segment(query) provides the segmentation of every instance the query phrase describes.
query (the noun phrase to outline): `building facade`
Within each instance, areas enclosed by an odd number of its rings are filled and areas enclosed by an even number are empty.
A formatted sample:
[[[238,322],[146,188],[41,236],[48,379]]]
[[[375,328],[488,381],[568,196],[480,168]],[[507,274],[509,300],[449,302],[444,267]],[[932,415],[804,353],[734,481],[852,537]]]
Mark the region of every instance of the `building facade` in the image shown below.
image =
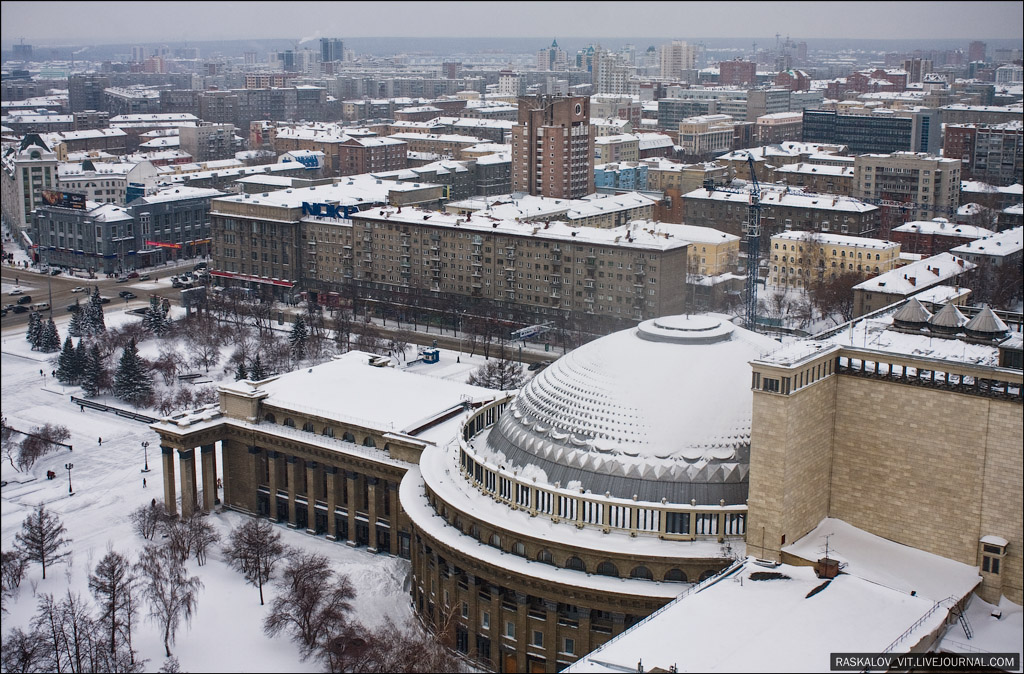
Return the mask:
[[[800,231],[789,231],[772,236],[767,285],[781,289],[788,288],[807,289],[815,282],[849,273],[861,276],[875,275],[893,270],[898,263],[901,248],[899,243],[875,239]]]
[[[907,220],[928,220],[938,217],[954,217],[960,202],[961,162],[958,158],[940,157],[923,153],[898,152],[891,154],[865,154],[855,157],[853,197],[886,206],[891,211],[898,211],[898,215]],[[893,227],[903,224],[903,220],[896,222],[893,216],[886,221]]]
[[[1024,169],[1024,123],[1018,121],[999,124],[948,124],[944,126],[943,153],[945,157],[961,159],[963,164],[961,172],[964,180],[975,180],[994,185],[1004,186],[1020,182]]]
[[[519,99],[518,123],[512,128],[512,177],[513,191],[556,198],[579,198],[593,192],[594,141],[590,126],[589,97],[570,97],[566,98],[538,97]]]

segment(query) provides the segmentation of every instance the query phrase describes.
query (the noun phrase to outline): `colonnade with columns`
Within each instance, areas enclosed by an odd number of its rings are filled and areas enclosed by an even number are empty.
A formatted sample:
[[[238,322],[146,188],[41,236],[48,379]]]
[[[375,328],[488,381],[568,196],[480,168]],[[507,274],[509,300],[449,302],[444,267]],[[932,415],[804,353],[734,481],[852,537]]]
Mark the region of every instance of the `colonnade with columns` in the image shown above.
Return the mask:
[[[168,515],[177,516],[177,496],[175,482],[175,466],[174,455],[177,451],[179,459],[179,467],[181,499],[181,517],[188,518],[199,510],[209,512],[220,502],[217,493],[217,468],[215,444],[211,443],[189,448],[176,448],[165,445],[161,445],[162,464],[164,480],[164,503]],[[201,494],[198,488],[195,454],[199,449],[202,481]]]
[[[225,499],[227,503],[316,535],[324,535],[330,540],[341,540],[352,546],[366,546],[371,553],[379,551],[408,556],[408,538],[398,534],[397,517],[399,512],[398,485],[402,475],[382,475],[370,465],[318,460],[307,455],[251,445],[245,447],[245,471],[250,477],[225,486]]]

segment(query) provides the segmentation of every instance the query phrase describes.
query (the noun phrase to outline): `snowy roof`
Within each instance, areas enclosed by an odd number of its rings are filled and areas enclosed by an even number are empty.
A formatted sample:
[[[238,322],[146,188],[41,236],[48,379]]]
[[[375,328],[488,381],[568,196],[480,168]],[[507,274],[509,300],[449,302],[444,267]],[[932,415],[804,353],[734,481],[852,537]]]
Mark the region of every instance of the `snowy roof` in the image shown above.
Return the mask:
[[[180,137],[176,135],[174,136],[167,136],[157,137],[140,144],[138,148],[163,148],[180,147]]]
[[[885,273],[857,284],[853,289],[864,291],[900,295],[908,295],[917,290],[946,281],[976,267],[973,263],[967,262],[963,258],[948,252],[939,254]]]
[[[449,448],[439,443],[424,449],[418,466],[411,467],[399,485],[401,506],[424,534],[467,556],[490,566],[539,580],[577,587],[606,594],[620,594],[671,599],[686,587],[679,583],[605,576],[577,571],[523,558],[487,545],[449,525],[431,506],[423,489],[424,482],[446,502],[500,528],[503,532],[546,542],[551,545],[576,545],[591,551],[620,554],[624,551],[639,556],[698,558],[720,558],[722,545],[714,541],[663,541],[655,537],[641,536],[633,538],[616,533],[608,534],[589,528],[578,530],[544,517],[531,517],[524,511],[517,512],[491,499],[481,497],[480,492],[460,476],[457,469],[457,444]]]
[[[412,133],[397,133],[387,137],[395,142],[416,141],[421,141],[425,139],[438,141],[465,144],[475,144],[487,142],[487,139],[457,134],[434,134]]]
[[[961,255],[981,255],[995,257],[1003,257],[1019,253],[1024,247],[1024,227],[1019,226],[1014,228],[1005,230],[989,236],[966,243],[951,249],[951,252]]]
[[[409,434],[425,420],[470,401],[489,401],[495,399],[496,391],[389,367],[374,367],[367,363],[374,355],[359,351],[350,351],[327,362],[307,369],[297,370],[257,384],[243,380],[223,385],[222,390],[249,395],[256,389],[266,393],[262,404],[392,432]]]
[[[918,233],[932,235],[937,234],[954,237],[965,238],[980,238],[992,235],[992,231],[978,226],[951,224],[946,218],[937,218],[929,221],[912,221],[893,229],[894,232]]]
[[[739,241],[740,237],[710,227],[680,224],[673,227],[676,235],[693,243],[705,243],[718,244]],[[629,225],[642,228],[653,228],[659,226],[658,222],[646,220],[633,220]]]
[[[972,595],[967,604],[965,612],[966,621],[972,631],[970,637],[965,633],[962,620],[951,624],[939,644],[939,651],[953,653],[1024,653],[1024,611],[1021,606],[1001,596],[998,606],[986,602],[976,595]]]
[[[787,173],[816,175],[826,175],[838,177],[854,177],[854,169],[851,161],[849,166],[827,165],[801,162],[799,163],[780,166],[775,169],[775,173]]]
[[[951,596],[958,599],[968,595],[981,580],[976,566],[972,566],[915,548],[900,544],[859,529],[840,519],[826,518],[821,521],[815,529],[784,549],[786,553],[813,562],[825,556],[823,552],[826,535],[829,542],[829,557],[847,565],[843,572],[903,593],[915,592],[919,596],[937,603]]]
[[[819,194],[804,192],[794,188],[782,188],[769,185],[761,185],[761,204],[853,213],[864,213],[877,211],[879,207],[849,197],[827,194]],[[683,195],[686,199],[703,199],[741,204],[746,205],[749,201],[752,186],[746,185],[741,188],[744,192],[738,194],[732,191],[715,190],[710,191],[703,187]]]
[[[996,186],[979,181],[961,181],[961,192],[968,192],[991,193],[996,192],[1013,195],[1024,195],[1024,185],[1018,183],[1008,186]]]
[[[160,203],[197,198],[214,198],[222,195],[225,193],[215,189],[184,186],[178,186],[161,190],[149,195],[140,198],[136,203],[144,203],[149,204]]]
[[[392,207],[362,211],[358,214],[358,218],[397,223],[408,222],[412,224],[457,228],[461,230],[527,236],[545,240],[581,244],[590,243],[637,249],[666,251],[688,245],[677,229],[680,225],[664,223],[656,223],[649,229],[627,225],[611,228],[572,225],[553,219],[549,222],[520,222],[511,218],[503,219],[483,213],[474,213],[463,215],[412,208],[403,209],[401,213]],[[385,183],[398,186],[409,185],[408,183]]]
[[[693,499],[702,504],[745,503],[752,402],[749,361],[777,348],[777,341],[735,326],[723,315],[707,314],[653,319],[586,344],[560,358],[524,387],[486,439],[486,451],[502,462],[529,471],[550,484],[580,482],[580,488],[624,498],[637,495],[640,500],[686,503]],[[474,443],[484,454],[481,442]]]
[[[672,139],[667,135],[659,133],[637,133],[635,135],[639,142],[639,149],[644,150],[665,147],[673,147]]]
[[[747,161],[748,154],[753,156],[755,162],[763,160],[773,156],[780,157],[795,157],[805,155],[838,152],[845,151],[846,146],[841,144],[807,143],[792,141],[788,141],[777,144],[736,150],[717,157],[718,159],[728,161]]]
[[[860,237],[813,232],[791,230],[772,236],[772,240],[805,242],[809,241],[829,245],[848,246],[868,249],[887,250],[899,247],[898,243],[865,237]]]
[[[343,205],[386,203],[391,192],[410,192],[434,185],[426,183],[402,183],[377,179],[368,174],[338,177],[336,183],[300,188],[283,189],[261,194],[237,194],[217,199],[213,204],[214,209],[217,202],[232,202],[274,206],[286,208],[300,208],[303,202]],[[295,171],[295,162],[273,165]],[[251,173],[263,173],[263,167],[246,167],[260,169]]]
[[[909,636],[894,646],[891,652],[904,653],[919,640],[943,624],[948,610],[929,612],[935,604],[927,598],[913,596],[851,575],[841,574],[828,584],[817,578],[812,567],[783,565],[768,570],[747,559],[737,572],[687,592],[648,619],[568,666],[563,672],[635,672],[641,660],[645,671],[736,672],[742,671],[817,672],[825,670],[834,652],[883,652],[908,630]],[[758,572],[781,573],[785,578],[756,580]]]

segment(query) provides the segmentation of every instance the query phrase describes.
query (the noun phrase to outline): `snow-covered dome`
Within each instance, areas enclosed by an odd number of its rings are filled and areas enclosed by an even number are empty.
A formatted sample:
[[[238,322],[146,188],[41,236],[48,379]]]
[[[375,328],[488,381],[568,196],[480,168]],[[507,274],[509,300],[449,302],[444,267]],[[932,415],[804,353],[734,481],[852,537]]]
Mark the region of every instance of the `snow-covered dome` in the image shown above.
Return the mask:
[[[707,314],[694,316],[673,316],[645,321],[637,327],[612,334],[574,350],[540,373],[522,390],[487,437],[485,448],[510,469],[563,487],[626,498],[677,503],[718,504],[722,499],[732,505],[746,500],[752,401],[750,361],[776,349],[778,342],[733,325],[726,316]]]

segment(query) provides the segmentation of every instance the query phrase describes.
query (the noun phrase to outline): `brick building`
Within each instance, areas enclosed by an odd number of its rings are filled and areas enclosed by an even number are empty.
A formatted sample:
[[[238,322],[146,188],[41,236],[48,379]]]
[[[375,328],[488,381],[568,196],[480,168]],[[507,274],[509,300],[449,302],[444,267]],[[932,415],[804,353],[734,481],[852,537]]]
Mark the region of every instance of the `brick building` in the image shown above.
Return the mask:
[[[594,140],[590,127],[590,103],[587,97],[537,97],[518,99],[518,123],[512,128],[512,151],[513,159],[512,176],[513,190],[535,195],[559,198],[578,198],[593,192]]]

